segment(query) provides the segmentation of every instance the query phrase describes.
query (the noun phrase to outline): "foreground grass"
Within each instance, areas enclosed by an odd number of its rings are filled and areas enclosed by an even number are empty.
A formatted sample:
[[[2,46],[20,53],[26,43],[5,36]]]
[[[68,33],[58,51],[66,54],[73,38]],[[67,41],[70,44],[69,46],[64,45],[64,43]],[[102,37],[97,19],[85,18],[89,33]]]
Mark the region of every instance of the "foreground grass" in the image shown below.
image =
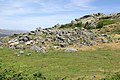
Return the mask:
[[[4,72],[8,72],[8,77],[10,77],[11,72],[10,74],[9,72],[12,70],[17,73],[22,73],[30,76],[28,77],[30,77],[36,73],[40,73],[40,75],[42,74],[48,80],[76,80],[80,78],[84,78],[90,80],[97,80],[105,77],[106,75],[115,73],[120,71],[120,57],[119,59],[120,54],[120,50],[103,50],[105,49],[90,51],[81,51],[73,53],[65,53],[62,51],[51,50],[45,54],[37,53],[29,51],[25,51],[25,54],[22,55],[18,57],[14,54],[16,52],[20,50],[14,50],[6,48],[2,48],[4,49],[0,49],[0,73]],[[33,54],[30,56],[25,55],[30,52],[31,53]],[[36,80],[42,80],[45,78],[41,79],[37,79]],[[35,79],[31,78],[29,78],[34,80],[35,80]],[[9,71],[6,71],[7,70]]]

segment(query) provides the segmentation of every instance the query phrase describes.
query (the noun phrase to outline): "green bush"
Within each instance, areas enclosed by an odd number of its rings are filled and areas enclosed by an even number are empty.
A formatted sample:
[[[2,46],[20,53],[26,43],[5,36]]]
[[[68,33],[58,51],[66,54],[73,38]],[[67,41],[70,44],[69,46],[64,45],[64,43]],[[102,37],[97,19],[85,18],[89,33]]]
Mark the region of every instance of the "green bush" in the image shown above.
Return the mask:
[[[106,20],[101,20],[97,23],[97,27],[95,28],[101,28],[106,25],[112,24],[116,22],[116,20],[104,19]]]
[[[32,74],[26,73],[26,74],[22,72],[17,72],[12,69],[6,69],[1,72],[0,73],[0,80],[46,80],[46,77],[43,76],[42,73],[38,72],[36,72]]]

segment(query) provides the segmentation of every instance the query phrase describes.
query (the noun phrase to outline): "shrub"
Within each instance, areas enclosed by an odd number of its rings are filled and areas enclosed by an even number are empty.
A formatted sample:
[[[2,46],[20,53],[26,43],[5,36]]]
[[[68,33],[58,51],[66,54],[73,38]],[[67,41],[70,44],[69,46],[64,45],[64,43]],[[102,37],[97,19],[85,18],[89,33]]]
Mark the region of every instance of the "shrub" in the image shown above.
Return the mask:
[[[22,72],[17,72],[12,69],[6,69],[1,72],[0,73],[0,80],[46,80],[46,77],[43,76],[41,72],[36,72],[31,75],[32,74],[26,73],[26,74]]]
[[[112,24],[116,22],[116,20],[104,19],[106,20],[100,20],[97,24],[96,28],[101,28],[106,25]]]

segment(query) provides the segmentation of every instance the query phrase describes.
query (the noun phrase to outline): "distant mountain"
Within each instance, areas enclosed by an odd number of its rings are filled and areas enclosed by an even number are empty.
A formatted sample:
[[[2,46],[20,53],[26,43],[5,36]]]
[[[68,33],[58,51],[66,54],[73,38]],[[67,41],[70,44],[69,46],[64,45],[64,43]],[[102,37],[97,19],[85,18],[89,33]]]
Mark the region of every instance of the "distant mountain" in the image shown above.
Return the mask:
[[[23,32],[27,32],[25,31],[13,30],[0,29],[0,37],[4,36],[8,36],[14,34],[18,34]]]

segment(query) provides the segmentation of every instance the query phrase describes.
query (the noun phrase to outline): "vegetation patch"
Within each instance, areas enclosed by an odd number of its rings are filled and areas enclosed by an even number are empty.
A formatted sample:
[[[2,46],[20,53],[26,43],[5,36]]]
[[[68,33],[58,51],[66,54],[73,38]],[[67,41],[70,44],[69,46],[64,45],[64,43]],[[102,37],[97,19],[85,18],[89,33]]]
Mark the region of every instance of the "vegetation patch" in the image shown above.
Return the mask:
[[[73,28],[77,27],[82,28],[83,27],[82,23],[78,23],[74,24],[70,23],[70,24],[61,25],[60,29],[61,28]]]
[[[118,22],[116,20],[104,19],[105,20],[100,20],[97,24],[96,28],[101,28],[106,25],[112,24]]]

